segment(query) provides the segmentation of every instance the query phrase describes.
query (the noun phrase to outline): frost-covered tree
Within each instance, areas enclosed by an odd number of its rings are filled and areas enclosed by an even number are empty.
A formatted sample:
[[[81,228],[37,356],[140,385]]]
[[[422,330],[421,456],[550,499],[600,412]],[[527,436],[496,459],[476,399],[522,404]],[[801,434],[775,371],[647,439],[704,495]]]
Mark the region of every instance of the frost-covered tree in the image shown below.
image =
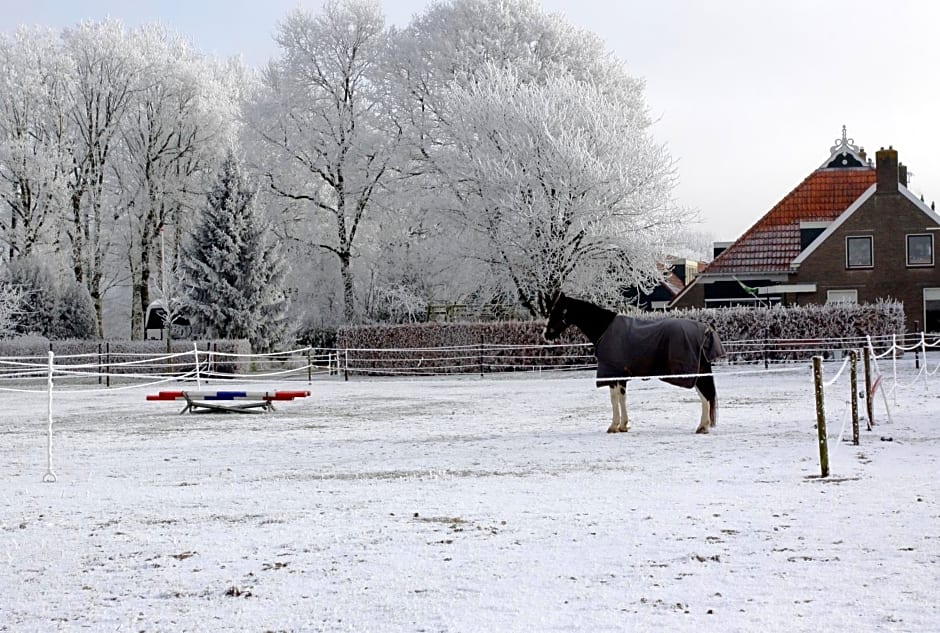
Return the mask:
[[[373,218],[377,195],[391,176],[390,163],[401,132],[390,114],[385,67],[380,63],[386,54],[387,40],[384,18],[375,0],[328,0],[319,14],[311,14],[301,9],[293,10],[280,25],[275,37],[280,47],[280,56],[264,70],[261,89],[254,95],[248,118],[250,135],[259,140],[262,150],[256,153],[268,186],[283,199],[304,203],[311,244],[335,256],[342,285],[342,313],[345,321],[354,321],[358,315],[354,262],[359,234]]]
[[[545,292],[558,282],[545,279],[535,282],[532,271],[559,256],[536,254],[537,261],[525,262],[538,241],[548,239],[544,232],[530,239],[508,234],[507,223],[517,218],[522,231],[529,212],[522,208],[545,203],[558,209],[561,201],[506,199],[506,194],[517,197],[552,189],[548,181],[565,179],[568,166],[557,151],[592,153],[588,142],[576,139],[579,125],[586,124],[585,138],[598,132],[591,113],[594,98],[606,116],[615,107],[631,125],[648,125],[641,81],[629,75],[597,35],[573,26],[560,15],[545,12],[535,0],[446,0],[433,3],[403,31],[394,33],[396,70],[395,113],[403,125],[405,144],[411,151],[401,169],[402,183],[410,187],[414,200],[410,207],[437,213],[431,224],[451,239],[435,247],[460,264],[451,287],[489,301],[519,301],[534,314],[543,313]],[[542,115],[550,117],[548,137],[560,130],[577,145],[567,150],[554,145],[555,156],[532,153],[550,148],[537,138]],[[560,92],[559,82],[572,83],[571,94],[562,100],[563,114],[541,104],[501,103],[500,99],[555,98]],[[607,268],[608,264],[578,255],[578,274],[595,265]],[[598,162],[621,158],[607,154],[612,138],[599,145]],[[517,170],[530,161],[533,167],[516,188]],[[503,146],[498,134],[509,133],[512,146]],[[555,272],[571,282],[572,276],[563,268]],[[500,214],[500,222],[489,227],[486,221]],[[537,181],[548,177],[544,189]],[[505,249],[493,248],[501,240]],[[495,77],[500,86],[490,86]]]
[[[187,294],[186,309],[196,330],[216,338],[249,340],[256,351],[266,351],[282,343],[288,333],[287,311],[288,301],[283,285],[287,264],[279,245],[273,240],[264,218],[255,205],[255,191],[243,173],[235,156],[230,151],[222,165],[215,184],[208,194],[206,204],[186,246],[182,263]]]
[[[143,69],[143,60],[138,56],[134,41],[118,21],[108,20],[100,23],[84,22],[63,32],[62,45],[73,67],[73,79],[68,85],[68,96],[65,112],[67,124],[67,150],[70,155],[70,167],[67,179],[68,196],[67,215],[59,239],[71,255],[71,264],[75,279],[86,287],[94,302],[99,325],[99,335],[103,335],[103,303],[110,276],[119,270],[114,265],[115,222],[120,213],[110,202],[109,178],[120,139],[121,125],[131,103],[137,80]]]
[[[125,243],[131,283],[131,339],[143,338],[144,315],[151,299],[154,268],[159,266],[159,253],[155,247],[157,234],[166,243],[172,260],[181,236],[189,224],[189,216],[201,206],[206,173],[233,139],[235,101],[240,75],[238,67],[217,64],[194,50],[180,37],[156,25],[148,25],[133,32],[143,67],[121,125],[121,142],[117,149],[121,158],[115,168],[119,208],[126,209],[122,223],[128,239]]]
[[[83,338],[96,338],[97,330],[93,303],[85,288],[73,280],[55,273],[48,263],[36,256],[11,261],[2,282],[17,290],[19,303],[15,310],[15,333],[27,335],[34,334],[53,339]]]
[[[607,94],[604,87],[563,74],[549,75],[543,84],[522,83],[514,71],[489,65],[481,71],[480,80],[466,87],[455,85],[445,104],[451,120],[446,127],[446,149],[436,161],[457,202],[454,210],[482,237],[479,254],[502,274],[508,287],[533,315],[547,315],[549,298],[562,287],[614,300],[625,284],[648,288],[663,275],[656,265],[664,260],[667,240],[685,217],[672,198],[675,176],[673,163],[665,147],[652,140],[646,110],[629,106],[641,100],[635,95],[626,100]]]
[[[65,199],[65,173],[67,169],[67,156],[63,149],[65,126],[62,114],[66,87],[71,77],[68,60],[59,48],[55,34],[50,30],[22,27],[13,34],[0,34],[0,158],[0,240],[4,245],[6,259],[28,258],[40,244],[51,245],[51,228]]]

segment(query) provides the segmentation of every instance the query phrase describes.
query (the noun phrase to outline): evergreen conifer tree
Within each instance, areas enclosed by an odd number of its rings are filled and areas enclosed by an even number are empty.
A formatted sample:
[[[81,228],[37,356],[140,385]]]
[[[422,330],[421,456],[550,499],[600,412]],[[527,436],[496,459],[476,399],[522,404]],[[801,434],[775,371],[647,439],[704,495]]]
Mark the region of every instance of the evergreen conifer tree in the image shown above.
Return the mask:
[[[207,202],[184,250],[183,265],[186,311],[196,332],[215,338],[228,339],[248,339],[255,351],[267,351],[282,341],[288,333],[287,320],[288,299],[282,285],[287,271],[287,261],[255,204],[255,193],[233,153],[229,152],[222,165],[214,185],[207,195]]]

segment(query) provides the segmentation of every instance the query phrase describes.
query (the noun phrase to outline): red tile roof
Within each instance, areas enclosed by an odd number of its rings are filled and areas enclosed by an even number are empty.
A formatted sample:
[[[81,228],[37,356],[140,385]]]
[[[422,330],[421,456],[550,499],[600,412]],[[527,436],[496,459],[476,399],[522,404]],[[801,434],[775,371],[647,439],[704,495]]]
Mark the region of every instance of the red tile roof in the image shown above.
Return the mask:
[[[704,270],[704,274],[789,271],[789,263],[800,254],[800,222],[832,222],[870,187],[876,182],[876,170],[871,167],[852,168],[820,169],[813,172],[736,241],[723,252]]]

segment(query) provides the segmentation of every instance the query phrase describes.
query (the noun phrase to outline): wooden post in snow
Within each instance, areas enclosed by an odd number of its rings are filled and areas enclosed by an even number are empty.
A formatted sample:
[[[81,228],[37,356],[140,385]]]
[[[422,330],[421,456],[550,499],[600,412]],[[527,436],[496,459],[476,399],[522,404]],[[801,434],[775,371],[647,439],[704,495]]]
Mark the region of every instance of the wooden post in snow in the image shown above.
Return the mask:
[[[821,471],[821,477],[825,478],[829,476],[829,464],[826,425],[824,403],[824,393],[822,363],[822,356],[813,356],[813,366],[815,393],[817,420],[817,425]]]
[[[853,445],[859,446],[859,428],[858,405],[857,364],[858,366],[858,354],[856,350],[850,350],[850,377],[851,399],[852,426],[853,436]]]
[[[866,345],[864,349],[865,394],[866,404],[866,411],[868,418],[867,429],[871,430],[874,423],[873,416],[874,409],[872,387],[871,351],[871,347]]]

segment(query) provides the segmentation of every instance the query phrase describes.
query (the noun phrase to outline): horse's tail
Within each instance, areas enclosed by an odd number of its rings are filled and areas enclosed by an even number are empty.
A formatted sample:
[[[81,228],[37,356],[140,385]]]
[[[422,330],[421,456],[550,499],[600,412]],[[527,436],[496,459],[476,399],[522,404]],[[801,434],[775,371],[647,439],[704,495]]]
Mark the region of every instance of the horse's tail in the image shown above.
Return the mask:
[[[714,361],[725,356],[726,352],[717,333],[713,328],[706,326],[705,338],[703,344],[703,350],[705,358],[710,362]]]

